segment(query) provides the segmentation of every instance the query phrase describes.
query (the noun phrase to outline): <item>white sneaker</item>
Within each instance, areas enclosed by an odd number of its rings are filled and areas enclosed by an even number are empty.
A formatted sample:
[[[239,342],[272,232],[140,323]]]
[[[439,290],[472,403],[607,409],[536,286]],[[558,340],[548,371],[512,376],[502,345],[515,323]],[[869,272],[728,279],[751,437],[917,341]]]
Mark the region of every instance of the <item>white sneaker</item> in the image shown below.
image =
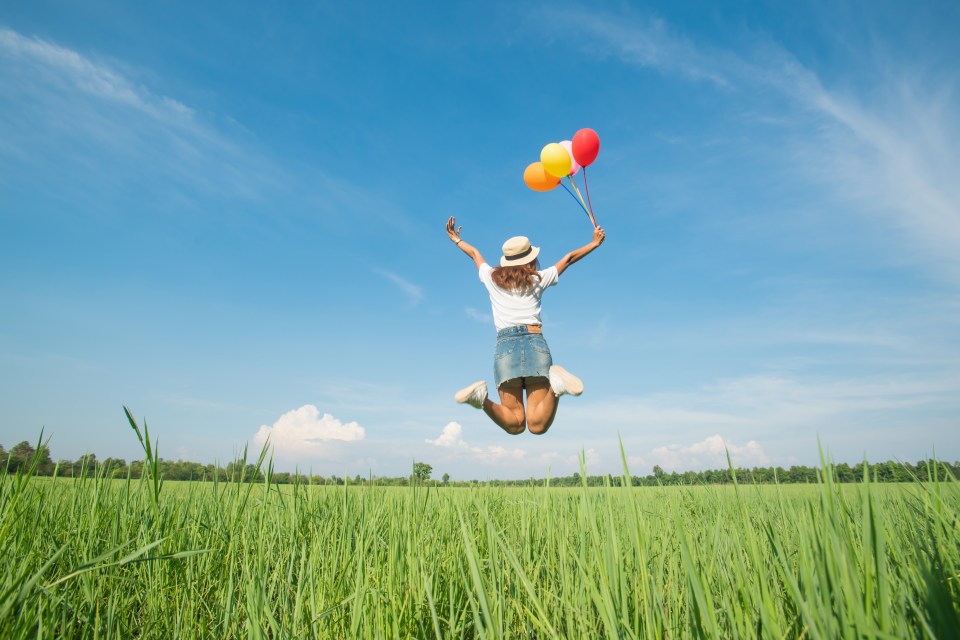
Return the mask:
[[[466,403],[478,409],[482,409],[484,402],[488,396],[486,381],[480,380],[461,390],[455,394],[455,401],[458,403]]]
[[[567,394],[578,396],[583,393],[584,387],[582,381],[562,367],[554,365],[549,368],[549,379],[551,387],[557,397]]]

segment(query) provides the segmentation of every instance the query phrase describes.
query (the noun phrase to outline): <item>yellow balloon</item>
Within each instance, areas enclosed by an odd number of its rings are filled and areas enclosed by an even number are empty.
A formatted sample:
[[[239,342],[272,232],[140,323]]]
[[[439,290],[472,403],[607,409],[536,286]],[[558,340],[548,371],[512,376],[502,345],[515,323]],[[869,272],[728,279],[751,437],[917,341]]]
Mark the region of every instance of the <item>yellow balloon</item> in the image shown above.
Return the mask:
[[[549,143],[541,150],[541,162],[546,172],[558,178],[566,177],[572,171],[572,160],[566,149],[560,143]]]

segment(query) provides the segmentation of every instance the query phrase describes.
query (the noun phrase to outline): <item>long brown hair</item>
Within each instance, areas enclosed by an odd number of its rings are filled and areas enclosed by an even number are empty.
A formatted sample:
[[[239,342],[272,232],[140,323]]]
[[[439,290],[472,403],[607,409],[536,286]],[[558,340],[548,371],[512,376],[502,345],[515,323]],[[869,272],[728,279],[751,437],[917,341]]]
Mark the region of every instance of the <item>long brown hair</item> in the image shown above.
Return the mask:
[[[492,280],[497,287],[515,293],[522,293],[534,286],[534,281],[539,282],[541,277],[537,270],[539,263],[539,259],[532,262],[522,265],[502,267],[502,266],[494,268],[491,275]]]

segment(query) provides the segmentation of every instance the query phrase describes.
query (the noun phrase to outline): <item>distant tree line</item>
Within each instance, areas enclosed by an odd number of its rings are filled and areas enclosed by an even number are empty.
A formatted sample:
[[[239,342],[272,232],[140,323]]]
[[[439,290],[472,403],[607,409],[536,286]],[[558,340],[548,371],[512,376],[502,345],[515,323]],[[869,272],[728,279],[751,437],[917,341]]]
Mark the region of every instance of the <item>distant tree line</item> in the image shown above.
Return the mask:
[[[946,480],[948,476],[955,479],[960,478],[960,462],[951,463],[930,459],[916,463],[890,461],[866,465],[872,482],[910,482],[918,479],[928,481],[935,473],[940,480]],[[729,468],[698,471],[673,472],[667,473],[659,466],[654,466],[651,474],[644,476],[630,476],[630,485],[637,486],[719,485],[733,483],[734,477]],[[814,483],[818,482],[819,467],[799,466],[772,467],[734,468],[737,483],[748,484],[793,484]],[[852,465],[841,463],[832,465],[834,481],[845,483],[863,482],[864,476],[864,462]],[[625,483],[623,475],[588,475],[585,482],[587,486],[621,486]],[[548,479],[551,486],[580,486],[584,484],[584,478],[576,472],[570,475]],[[527,480],[517,481],[492,480],[484,483],[493,486],[509,486],[543,484],[545,480],[532,478]]]
[[[547,479],[451,481],[446,472],[441,480],[431,480],[432,466],[423,462],[414,462],[411,475],[402,477],[317,475],[294,472],[271,472],[271,482],[275,484],[305,483],[323,485],[343,485],[406,486],[412,483],[434,486],[523,486],[548,484],[556,487],[622,485],[625,479],[619,475],[588,475],[585,480],[579,473]],[[139,478],[143,471],[143,460],[128,462],[121,458],[98,459],[94,453],[84,454],[76,460],[62,459],[54,462],[46,445],[37,447],[24,440],[8,451],[0,444],[0,469],[13,474],[36,463],[34,475],[68,477],[99,475],[115,478]],[[264,481],[264,469],[244,460],[232,461],[224,466],[159,458],[161,476],[166,480],[221,481]],[[941,480],[960,477],[960,462],[951,463],[929,459],[914,463],[889,461],[871,464],[867,467],[871,480],[883,482],[910,482],[916,479],[929,480],[934,473]],[[629,477],[633,486],[710,485],[730,484],[734,481],[730,469],[677,472],[666,473],[660,466],[654,466],[651,475]],[[759,467],[734,469],[738,483],[772,484],[816,483],[820,468],[796,465],[789,467]],[[853,464],[841,463],[831,466],[837,482],[862,482],[864,475],[864,462]]]
[[[33,475],[40,476],[77,477],[81,476],[104,475],[117,479],[130,477],[137,480],[143,474],[144,463],[141,459],[127,463],[126,459],[109,457],[101,460],[93,453],[83,454],[77,460],[60,459],[54,463],[47,445],[35,446],[27,441],[22,441],[8,451],[0,444],[0,470],[5,468],[7,473],[14,474],[36,463]],[[265,470],[248,461],[242,460],[232,461],[225,466],[159,458],[160,476],[166,480],[211,481],[265,481]],[[333,475],[327,476],[294,472],[271,472],[271,482],[275,484],[292,484],[296,482],[322,485],[369,484],[384,486],[405,486],[413,482],[420,484],[428,483],[432,472],[432,466],[423,462],[415,462],[410,477],[364,477],[357,475],[353,477]],[[444,482],[449,480],[448,474],[444,474]]]

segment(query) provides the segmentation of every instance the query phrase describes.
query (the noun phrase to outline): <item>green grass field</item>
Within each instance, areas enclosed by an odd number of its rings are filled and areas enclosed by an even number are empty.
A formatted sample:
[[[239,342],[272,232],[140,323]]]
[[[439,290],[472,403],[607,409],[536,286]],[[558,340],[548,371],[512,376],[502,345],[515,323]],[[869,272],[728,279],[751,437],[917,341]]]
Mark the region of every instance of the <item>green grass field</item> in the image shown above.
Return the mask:
[[[149,474],[134,480],[39,478],[0,475],[0,561],[3,565],[0,638],[590,638],[853,638],[956,637],[960,628],[960,491],[956,482],[833,485],[828,475],[820,485],[641,488],[423,488],[279,486],[263,483],[165,483]]]

